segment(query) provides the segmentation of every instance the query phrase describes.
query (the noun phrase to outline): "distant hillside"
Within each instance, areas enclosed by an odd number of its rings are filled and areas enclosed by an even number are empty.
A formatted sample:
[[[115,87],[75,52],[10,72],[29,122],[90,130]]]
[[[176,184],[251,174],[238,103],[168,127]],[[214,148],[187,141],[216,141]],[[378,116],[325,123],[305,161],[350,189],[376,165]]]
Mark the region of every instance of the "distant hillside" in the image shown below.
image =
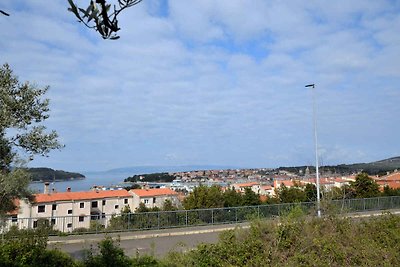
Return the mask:
[[[386,159],[374,162],[366,163],[343,164],[332,166],[321,166],[320,169],[322,173],[326,173],[349,174],[360,172],[365,172],[371,175],[384,175],[388,172],[391,172],[397,169],[400,169],[400,157],[395,157]],[[307,166],[298,166],[296,167],[280,167],[279,170],[284,170],[299,174],[305,170]],[[311,173],[316,171],[314,166],[308,166]]]
[[[54,170],[50,168],[27,168],[26,170],[31,174],[32,180],[33,181],[51,181],[55,180],[58,181],[62,181],[76,179],[83,179],[86,177],[85,176],[79,173],[68,172],[61,170]]]
[[[237,167],[230,166],[212,165],[185,165],[183,166],[138,166],[119,168],[109,170],[105,171],[85,172],[87,174],[97,174],[95,175],[104,174],[127,174],[127,176],[137,174],[141,174],[162,173],[191,171],[200,170],[206,170],[229,169],[236,169]]]

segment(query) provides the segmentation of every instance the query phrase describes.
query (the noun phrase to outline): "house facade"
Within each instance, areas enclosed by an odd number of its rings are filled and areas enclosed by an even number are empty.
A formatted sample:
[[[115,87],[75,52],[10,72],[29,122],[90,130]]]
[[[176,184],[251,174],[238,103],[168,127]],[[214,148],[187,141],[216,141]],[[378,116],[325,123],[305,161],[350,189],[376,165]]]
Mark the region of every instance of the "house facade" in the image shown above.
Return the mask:
[[[178,193],[168,188],[156,188],[154,189],[133,189],[129,191],[133,197],[133,207],[132,211],[135,211],[139,206],[141,202],[148,208],[153,208],[155,207],[162,208],[166,200],[170,200],[174,206],[180,206],[180,202],[178,198]]]

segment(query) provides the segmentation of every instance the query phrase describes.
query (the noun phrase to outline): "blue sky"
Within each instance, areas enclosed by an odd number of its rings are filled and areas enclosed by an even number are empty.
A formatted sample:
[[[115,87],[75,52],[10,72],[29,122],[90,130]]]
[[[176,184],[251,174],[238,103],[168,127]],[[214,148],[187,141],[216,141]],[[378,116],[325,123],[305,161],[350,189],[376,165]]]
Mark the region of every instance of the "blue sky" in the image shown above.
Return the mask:
[[[103,170],[127,166],[158,165],[184,165],[203,164],[245,167],[269,167],[314,164],[312,105],[312,93],[303,85],[316,83],[318,135],[320,160],[324,164],[367,162],[400,155],[399,126],[400,108],[400,1],[352,1],[178,0],[165,1],[145,0],[139,5],[128,10],[120,17],[121,37],[118,41],[105,41],[96,33],[77,23],[72,13],[67,12],[68,1],[43,1],[2,0],[0,8],[10,13],[10,17],[1,16],[0,61],[9,63],[21,80],[35,81],[40,86],[50,85],[51,115],[45,126],[57,130],[66,148],[50,153],[49,157],[37,157],[29,166],[43,166],[74,171]]]

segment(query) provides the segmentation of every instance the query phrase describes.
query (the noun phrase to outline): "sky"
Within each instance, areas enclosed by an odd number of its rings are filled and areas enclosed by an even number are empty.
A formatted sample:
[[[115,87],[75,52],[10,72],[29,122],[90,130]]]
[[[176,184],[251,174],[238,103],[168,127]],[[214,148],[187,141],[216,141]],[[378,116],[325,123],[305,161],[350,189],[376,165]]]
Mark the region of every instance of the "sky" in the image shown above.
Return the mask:
[[[315,83],[316,114],[319,159],[322,165],[375,161],[400,155],[400,33],[400,1],[390,0],[373,1],[359,0],[318,1],[314,0],[273,1],[263,0],[146,0],[122,13],[119,20],[119,40],[103,40],[97,32],[83,27],[69,11],[67,0],[50,1],[1,0],[0,9],[10,13],[10,17],[0,16],[0,64],[8,63],[21,81],[31,81],[42,87],[49,85],[50,117],[45,123],[48,129],[56,129],[65,148],[50,153],[48,157],[36,157],[28,166],[43,166],[70,171],[91,171],[133,166],[225,165],[239,167],[276,167],[314,164],[313,90],[304,85]],[[88,4],[89,0],[79,0],[81,7]]]

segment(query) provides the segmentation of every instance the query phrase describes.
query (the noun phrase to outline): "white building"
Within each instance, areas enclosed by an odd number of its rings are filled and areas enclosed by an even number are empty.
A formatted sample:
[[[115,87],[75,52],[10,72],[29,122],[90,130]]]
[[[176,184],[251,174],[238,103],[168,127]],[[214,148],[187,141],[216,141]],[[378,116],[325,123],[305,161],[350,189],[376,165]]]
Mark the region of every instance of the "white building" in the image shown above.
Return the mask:
[[[171,200],[172,204],[179,207],[180,203],[178,197],[178,193],[168,188],[157,188],[155,189],[132,189],[129,191],[133,196],[133,207],[132,211],[136,210],[139,206],[140,203],[144,203],[147,208],[155,208],[153,207],[163,208],[166,199]]]

